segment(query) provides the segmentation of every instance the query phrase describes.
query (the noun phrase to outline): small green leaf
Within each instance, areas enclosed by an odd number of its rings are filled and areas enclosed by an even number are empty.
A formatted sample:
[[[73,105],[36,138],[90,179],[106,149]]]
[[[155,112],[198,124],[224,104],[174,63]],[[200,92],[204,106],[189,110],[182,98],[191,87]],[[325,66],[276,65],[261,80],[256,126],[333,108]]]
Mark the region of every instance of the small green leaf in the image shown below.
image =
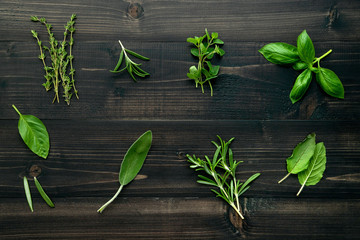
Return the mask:
[[[217,39],[218,37],[218,33],[216,32],[212,32],[211,36],[213,39]]]
[[[316,79],[318,83],[325,92],[331,96],[342,99],[344,98],[344,88],[340,80],[336,74],[332,71],[329,69],[323,68],[319,68],[316,74]]]
[[[219,39],[215,39],[213,42],[213,43],[218,44],[224,44],[224,42],[223,41]]]
[[[125,49],[126,52],[142,60],[149,61],[147,60],[151,60],[150,59],[135,52],[128,49]]]
[[[305,29],[298,37],[297,42],[297,47],[300,58],[300,59],[306,63],[312,63],[315,57],[315,50],[312,41],[306,31]]]
[[[208,42],[210,40],[210,36],[208,32],[207,28],[205,28],[205,31]]]
[[[187,42],[192,43],[195,45],[197,45],[198,42],[197,39],[191,38],[187,38]]]
[[[199,55],[199,49],[195,48],[192,48],[191,50],[191,54],[196,57],[200,56]]]
[[[251,177],[250,176],[247,180],[241,187],[239,190],[239,196],[247,190],[248,188],[244,191],[245,188],[248,187],[249,184],[253,181],[260,176],[260,173],[255,173],[257,174],[253,174]]]
[[[325,171],[326,165],[326,150],[323,142],[319,142],[321,143],[316,144],[316,146],[313,157],[311,159],[308,168],[298,174],[298,179],[300,183],[302,186],[299,191],[297,195],[298,197],[301,192],[304,186],[316,185],[321,179],[323,176],[323,172]]]
[[[13,104],[12,106],[19,115],[20,116],[18,124],[18,129],[21,136],[26,145],[30,148],[29,149],[40,157],[46,159],[48,155],[50,146],[49,140],[49,136],[46,128],[42,121],[36,117],[32,115],[22,115],[16,107]]]
[[[314,153],[315,149],[315,137],[316,137],[315,133],[312,133],[307,136],[304,140],[295,147],[291,156],[286,160],[287,162],[287,169],[289,173],[296,174],[304,170],[308,167],[309,163],[310,160]]]
[[[306,69],[308,66],[308,64],[304,62],[300,61],[301,62],[297,62],[292,66],[294,70],[298,70],[296,71]]]
[[[152,141],[152,132],[149,130],[139,137],[130,147],[124,157],[121,167],[119,175],[119,181],[121,185],[126,185],[134,179],[142,167],[143,164],[150,149]]]
[[[119,67],[120,68],[123,58],[124,54],[124,50],[121,50],[118,62],[117,63],[117,64],[112,72],[114,72],[118,71]]]
[[[312,78],[312,74],[311,70],[307,69],[306,69],[298,76],[295,82],[291,92],[290,94],[290,98],[293,104],[301,99],[306,92],[311,82]]]
[[[206,48],[204,44],[202,43],[200,43],[200,51],[203,55],[206,51]]]
[[[27,179],[25,175],[23,178],[23,180],[24,188],[27,201],[29,206],[31,210],[32,213],[33,211],[33,207],[31,194],[29,184]]]
[[[300,60],[298,53],[298,51],[295,46],[285,43],[279,42],[275,42],[277,43],[271,43],[266,45],[259,50],[260,53],[270,62],[276,64],[289,64],[297,62]]]
[[[37,179],[38,178],[34,177],[34,182],[41,196],[48,205],[49,206],[53,208],[55,207],[54,204],[45,192],[42,187],[40,183]]]

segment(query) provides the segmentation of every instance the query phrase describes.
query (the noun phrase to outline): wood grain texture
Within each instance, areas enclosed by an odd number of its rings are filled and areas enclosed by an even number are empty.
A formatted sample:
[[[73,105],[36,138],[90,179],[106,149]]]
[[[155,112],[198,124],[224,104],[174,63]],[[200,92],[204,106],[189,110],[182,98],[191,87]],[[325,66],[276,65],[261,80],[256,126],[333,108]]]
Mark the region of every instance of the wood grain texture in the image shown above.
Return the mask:
[[[173,0],[125,0],[121,1],[69,0],[60,1],[46,0],[0,0],[0,239],[237,239],[298,240],[360,239],[360,171],[360,86],[359,82],[360,68],[360,1],[346,0],[256,0],[250,1],[228,0]],[[288,97],[298,73],[290,68],[277,66],[266,61],[257,51],[269,42],[286,42],[295,45],[297,37],[305,28],[314,42],[317,57],[331,49],[332,53],[321,61],[322,66],[333,70],[342,81],[345,89],[345,100],[328,97],[313,81],[303,100],[293,105]],[[72,12],[77,14],[74,52],[77,86],[81,100],[73,99],[70,108],[64,103],[51,104],[53,94],[45,92],[41,85],[44,80],[37,46],[30,32],[31,28],[38,32],[42,41],[46,41],[46,35],[42,25],[30,21],[30,15],[44,16],[52,24],[56,38],[62,37],[63,27]],[[187,153],[201,157],[213,154],[214,148],[210,141],[215,140],[218,133],[223,139],[236,138],[231,146],[236,160],[244,160],[237,172],[242,182],[257,171],[261,173],[241,201],[246,220],[241,222],[223,200],[215,198],[209,187],[196,183],[197,175],[186,160]],[[290,156],[294,146],[312,132],[317,133],[317,142],[323,141],[327,150],[327,167],[322,180],[315,186],[305,187],[299,198],[295,196],[300,186],[295,175],[280,184],[276,182],[286,174],[286,158]],[[225,57],[213,59],[215,63],[221,65],[221,73],[214,83],[214,96],[210,97],[209,87],[203,95],[186,76],[187,70],[197,62],[190,54],[190,47],[185,38],[203,34],[204,28],[217,32],[224,43]],[[121,161],[127,149],[136,138],[150,128],[153,132],[153,145],[139,175],[101,215],[95,211],[116,192]],[[51,149],[48,160],[41,159],[28,150],[18,134],[16,112],[10,107],[14,103],[23,114],[32,114],[43,120],[49,132]],[[150,58],[149,62],[140,61],[151,76],[135,84],[126,73],[116,75],[109,72],[116,64],[120,50],[117,39],[122,41],[126,47]],[[36,176],[56,205],[54,209],[48,208],[37,192],[31,176]],[[22,181],[22,176],[29,176],[35,211],[31,214],[25,199]]]

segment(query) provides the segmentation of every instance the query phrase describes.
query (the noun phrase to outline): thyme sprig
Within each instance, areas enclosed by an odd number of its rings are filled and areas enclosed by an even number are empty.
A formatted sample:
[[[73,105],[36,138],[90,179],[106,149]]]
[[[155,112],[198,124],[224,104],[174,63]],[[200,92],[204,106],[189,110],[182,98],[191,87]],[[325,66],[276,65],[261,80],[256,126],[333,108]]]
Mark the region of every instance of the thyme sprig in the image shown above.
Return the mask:
[[[72,53],[72,50],[74,42],[73,35],[75,31],[75,23],[76,15],[73,13],[70,19],[65,26],[64,37],[62,41],[58,42],[55,38],[52,32],[52,25],[48,23],[45,18],[39,18],[36,16],[31,16],[31,21],[39,22],[45,26],[49,39],[49,47],[43,44],[40,40],[38,34],[35,30],[31,30],[32,35],[36,39],[39,46],[40,52],[39,59],[42,61],[45,74],[46,83],[41,84],[45,87],[46,91],[53,89],[55,93],[53,104],[55,101],[59,102],[59,85],[61,84],[63,88],[63,96],[66,103],[70,106],[70,99],[74,93],[79,100],[77,88],[75,86],[75,81],[74,77],[75,71],[73,67],[73,61],[74,57]],[[46,60],[46,52],[50,53],[51,65],[47,65]],[[69,54],[67,51],[67,45],[69,50]]]
[[[228,142],[223,141],[218,135],[220,141],[220,145],[214,141],[212,142],[215,146],[217,148],[211,161],[207,155],[204,160],[196,157],[195,155],[191,156],[187,153],[188,160],[192,165],[189,167],[195,169],[195,171],[204,171],[213,178],[211,179],[202,175],[198,175],[199,179],[197,183],[218,187],[219,190],[211,189],[216,195],[226,201],[237,213],[243,220],[244,218],[241,212],[241,208],[239,200],[239,197],[250,188],[249,184],[261,174],[257,173],[251,176],[245,183],[241,183],[236,177],[236,169],[242,161],[238,161],[234,160],[232,151],[229,147],[230,143],[235,139],[231,138]]]

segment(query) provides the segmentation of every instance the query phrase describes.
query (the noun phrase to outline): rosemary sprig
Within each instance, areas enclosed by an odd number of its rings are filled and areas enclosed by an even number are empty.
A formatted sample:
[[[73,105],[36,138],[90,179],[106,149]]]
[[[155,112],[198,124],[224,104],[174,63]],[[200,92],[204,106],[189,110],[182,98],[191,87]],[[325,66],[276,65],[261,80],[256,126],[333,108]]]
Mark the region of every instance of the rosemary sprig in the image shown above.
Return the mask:
[[[140,77],[145,77],[151,74],[145,71],[140,68],[141,64],[138,64],[134,62],[129,58],[127,54],[133,55],[133,56],[142,60],[148,61],[150,59],[132,51],[124,47],[120,40],[119,39],[119,43],[122,49],[120,53],[119,59],[115,69],[109,72],[115,73],[119,73],[125,70],[126,69],[135,82],[137,82],[136,77],[135,79],[134,74]],[[125,58],[125,67],[120,70],[119,69],[122,63],[123,58],[124,60]]]
[[[63,41],[59,42],[55,39],[54,35],[52,32],[52,25],[47,23],[46,18],[39,18],[36,16],[32,16],[31,20],[35,22],[39,22],[45,26],[48,34],[50,47],[45,46],[40,40],[36,31],[31,30],[33,37],[36,39],[40,49],[40,54],[39,58],[43,63],[45,72],[45,76],[46,81],[43,85],[47,91],[53,88],[55,93],[55,96],[53,102],[59,102],[59,85],[61,84],[63,88],[63,96],[67,104],[70,105],[70,100],[74,92],[78,99],[78,92],[75,87],[75,83],[74,76],[75,70],[73,67],[73,60],[72,49],[74,42],[73,37],[76,15],[73,13],[70,19],[65,26],[64,36]],[[51,62],[51,66],[47,66],[45,59],[45,53],[48,52],[50,56]],[[69,55],[66,50],[68,44],[69,46]],[[70,38],[68,41],[66,40],[70,34]],[[69,64],[71,69],[68,71]]]
[[[220,190],[211,189],[216,195],[226,201],[237,213],[243,220],[244,218],[241,212],[241,207],[239,201],[239,197],[251,187],[247,186],[261,174],[257,173],[251,176],[245,183],[241,183],[236,177],[236,169],[242,161],[237,161],[233,159],[233,153],[229,146],[234,138],[232,138],[227,142],[223,141],[218,135],[220,141],[220,145],[213,141],[212,143],[217,147],[212,160],[210,160],[208,156],[205,156],[205,160],[196,157],[195,155],[191,156],[187,153],[188,160],[192,165],[189,167],[195,169],[195,171],[204,171],[213,178],[211,179],[202,175],[197,175],[201,180],[196,181],[199,183],[216,187]]]

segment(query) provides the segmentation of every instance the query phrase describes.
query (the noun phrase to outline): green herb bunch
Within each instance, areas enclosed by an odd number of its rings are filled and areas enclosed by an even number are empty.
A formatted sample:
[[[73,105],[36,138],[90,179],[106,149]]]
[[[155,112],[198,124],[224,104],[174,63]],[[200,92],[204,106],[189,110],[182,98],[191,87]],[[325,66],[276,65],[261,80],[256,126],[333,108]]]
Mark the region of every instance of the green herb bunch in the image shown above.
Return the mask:
[[[218,33],[214,32],[210,35],[205,28],[205,35],[201,37],[187,38],[187,42],[194,44],[197,47],[191,49],[191,54],[199,59],[197,67],[195,66],[191,66],[187,75],[189,78],[194,80],[197,88],[200,83],[203,94],[204,92],[203,84],[208,83],[210,87],[211,91],[211,96],[213,96],[213,90],[212,85],[210,80],[217,77],[219,72],[220,66],[216,65],[212,65],[210,61],[216,53],[221,56],[225,55],[225,51],[218,46],[224,44],[224,42],[218,38]]]
[[[322,179],[324,170],[326,169],[326,149],[323,142],[317,143],[316,145],[315,139],[316,135],[313,133],[310,134],[301,142],[295,147],[291,156],[287,160],[287,166],[288,174],[282,179],[277,183],[280,183],[292,174],[298,174],[298,179],[301,187],[297,194],[298,197],[305,186],[315,185]]]
[[[75,94],[77,99],[79,99],[77,90],[75,86],[75,78],[74,80],[75,71],[73,64],[74,57],[72,51],[74,43],[73,35],[75,31],[75,23],[76,15],[73,13],[70,19],[65,26],[64,37],[62,41],[57,41],[52,32],[52,25],[48,24],[45,18],[39,18],[36,16],[31,16],[31,21],[39,22],[45,26],[49,37],[49,47],[43,44],[40,40],[38,34],[35,30],[31,30],[33,36],[37,41],[40,51],[39,59],[42,61],[45,72],[44,78],[45,76],[46,81],[43,85],[47,91],[53,89],[55,93],[53,104],[55,101],[59,102],[59,85],[61,84],[63,88],[63,96],[66,103],[70,106],[70,100],[73,94]],[[46,64],[46,53],[49,54],[51,61],[51,65]]]
[[[344,88],[338,77],[332,70],[320,67],[320,61],[333,51],[331,49],[320,57],[316,58],[315,55],[315,50],[312,41],[305,30],[298,36],[297,43],[297,47],[289,44],[280,42],[267,44],[262,48],[259,51],[267,60],[275,64],[288,65],[292,65],[294,70],[304,70],[297,78],[290,94],[290,100],[294,103],[300,100],[306,92],[312,80],[312,72],[316,74],[316,79],[321,88],[329,95],[337,98],[344,99]]]
[[[218,135],[220,141],[220,145],[213,141],[212,143],[216,146],[216,150],[211,161],[207,155],[204,160],[196,157],[195,155],[191,156],[187,153],[188,161],[192,164],[189,168],[193,168],[197,171],[205,171],[211,178],[211,179],[202,175],[198,175],[199,178],[198,183],[216,187],[220,190],[211,189],[216,195],[226,201],[237,213],[243,220],[244,218],[241,212],[241,207],[239,201],[239,197],[250,188],[249,184],[261,174],[257,173],[251,176],[245,183],[241,183],[236,177],[236,169],[242,161],[234,161],[232,149],[228,147],[234,138],[232,138],[227,142],[223,141]]]
[[[129,58],[127,54],[130,54],[142,60],[148,61],[150,59],[130,50],[125,48],[119,39],[119,43],[122,49],[120,53],[119,59],[116,66],[115,66],[114,70],[113,70],[109,72],[116,73],[120,73],[126,69],[135,82],[137,81],[135,77],[134,78],[134,74],[140,77],[145,77],[151,74],[145,71],[140,68],[141,64],[138,64],[134,62]],[[125,67],[119,70],[120,67],[122,63],[123,59],[125,59]]]

